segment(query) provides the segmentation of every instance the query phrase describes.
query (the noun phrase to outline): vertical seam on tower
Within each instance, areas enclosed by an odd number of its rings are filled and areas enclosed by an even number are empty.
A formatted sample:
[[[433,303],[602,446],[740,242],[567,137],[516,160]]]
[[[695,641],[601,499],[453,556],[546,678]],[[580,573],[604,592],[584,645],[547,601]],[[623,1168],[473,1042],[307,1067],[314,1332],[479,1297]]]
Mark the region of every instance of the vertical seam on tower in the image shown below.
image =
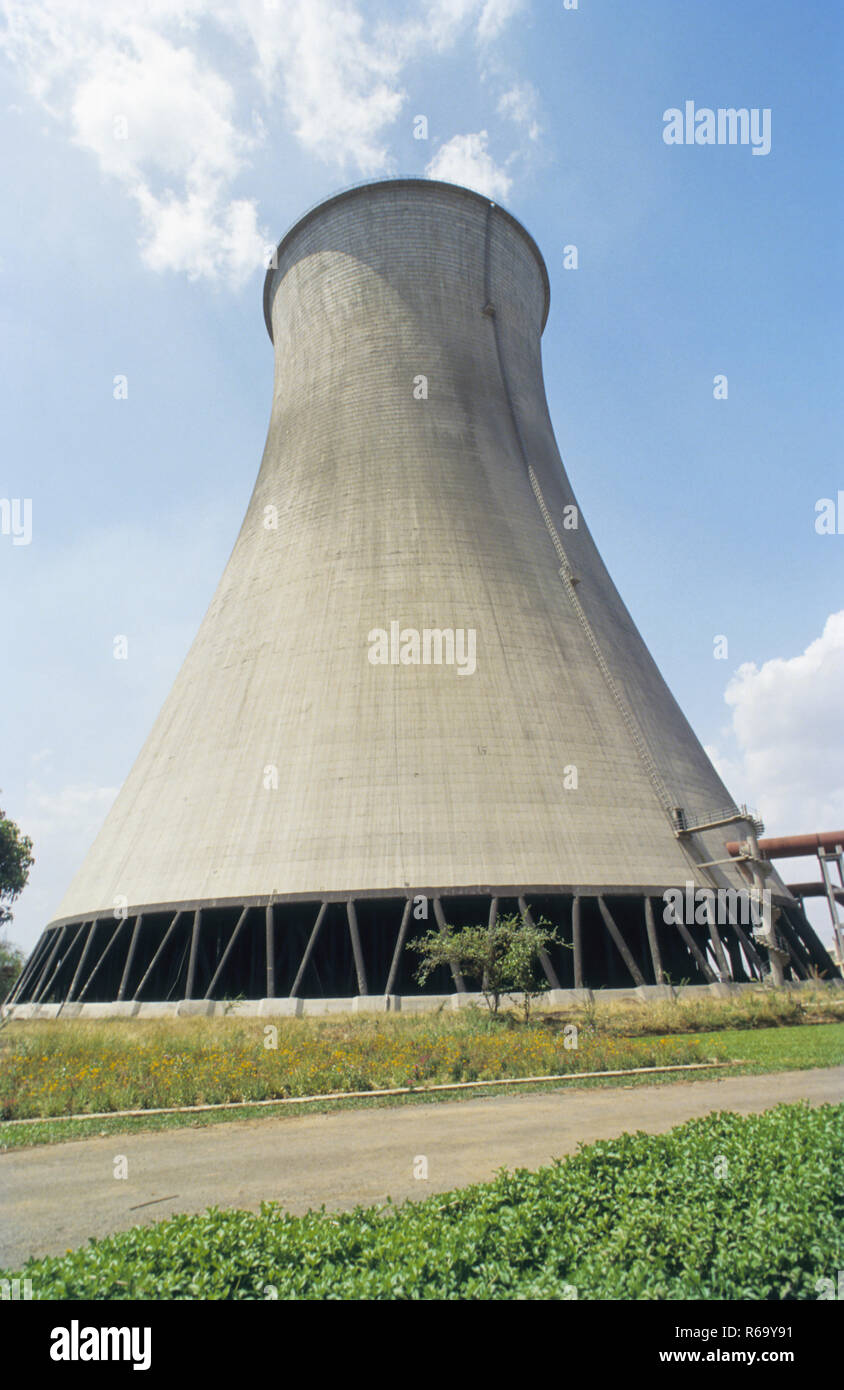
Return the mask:
[[[666,814],[671,818],[673,803],[634,717],[616,684],[588,618],[575,591],[572,577],[573,571],[544,499],[536,474],[529,460],[505,368],[496,312],[492,312],[491,317],[498,365],[507,404],[519,449],[532,489],[545,525],[560,561],[558,574],[575,614],[583,629],[609,691],[622,717],[632,741]],[[490,305],[491,285],[491,222],[495,205],[490,203],[487,210],[484,255],[484,289],[486,305]]]

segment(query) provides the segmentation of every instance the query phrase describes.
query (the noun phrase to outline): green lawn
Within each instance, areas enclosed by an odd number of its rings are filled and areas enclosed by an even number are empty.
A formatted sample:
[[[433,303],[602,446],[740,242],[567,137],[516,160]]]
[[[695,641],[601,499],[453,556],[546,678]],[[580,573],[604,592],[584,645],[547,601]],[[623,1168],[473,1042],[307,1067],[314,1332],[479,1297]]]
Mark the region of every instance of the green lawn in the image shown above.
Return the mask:
[[[844,1024],[821,1024],[812,1026],[784,1027],[755,1030],[725,1031],[717,1035],[717,1041],[728,1057],[746,1059],[750,1065],[742,1070],[772,1071],[841,1065],[844,1061]],[[715,1040],[708,1035],[710,1043]]]

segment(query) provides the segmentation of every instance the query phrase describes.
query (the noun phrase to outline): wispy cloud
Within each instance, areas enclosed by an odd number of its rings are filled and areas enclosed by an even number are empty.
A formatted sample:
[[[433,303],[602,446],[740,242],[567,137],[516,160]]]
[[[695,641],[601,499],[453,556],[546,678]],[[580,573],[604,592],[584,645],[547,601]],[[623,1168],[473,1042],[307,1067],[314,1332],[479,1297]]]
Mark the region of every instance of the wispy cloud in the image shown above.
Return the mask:
[[[111,0],[107,6],[96,0],[0,0],[6,26],[0,46],[31,96],[138,206],[141,256],[150,268],[239,285],[260,266],[268,237],[260,222],[256,198],[236,187],[279,123],[308,155],[349,178],[394,173],[389,135],[409,101],[403,79],[409,64],[470,37],[480,58],[524,7],[524,0],[430,0],[397,13],[353,0],[214,0]],[[505,196],[513,180],[488,152],[486,131],[451,138],[433,158],[434,176],[468,181],[495,196]],[[503,99],[502,113],[522,122],[528,87]]]
[[[478,21],[477,31],[479,39],[483,42],[490,42],[498,38],[510,23],[525,7],[525,0],[485,0]]]
[[[387,170],[391,163],[386,132],[399,116],[407,97],[399,81],[406,56],[400,30],[382,28],[373,32],[358,5],[337,0],[311,0],[306,4],[280,0],[273,5],[230,5],[227,22],[236,33],[247,36],[254,54],[254,70],[268,107],[280,100],[292,132],[305,151],[328,165],[368,177]]]
[[[428,177],[467,186],[494,199],[507,199],[513,181],[504,168],[497,164],[487,150],[488,135],[486,129],[479,132],[456,135],[440,148],[426,167]]]
[[[497,107],[499,114],[514,121],[518,126],[523,127],[531,140],[536,141],[541,133],[541,127],[537,118],[538,100],[535,88],[530,82],[517,83],[504,92],[499,99]]]
[[[29,93],[67,130],[73,142],[95,156],[103,173],[119,182],[140,209],[141,251],[148,266],[238,282],[259,264],[265,238],[260,236],[254,201],[230,199],[230,188],[258,141],[258,134],[237,126],[235,89],[199,49],[197,27],[205,6],[190,0],[165,5],[155,0],[141,7],[123,0],[104,6],[85,0],[70,5],[61,0],[42,0],[39,5],[3,0],[7,27],[1,45],[23,78]]]

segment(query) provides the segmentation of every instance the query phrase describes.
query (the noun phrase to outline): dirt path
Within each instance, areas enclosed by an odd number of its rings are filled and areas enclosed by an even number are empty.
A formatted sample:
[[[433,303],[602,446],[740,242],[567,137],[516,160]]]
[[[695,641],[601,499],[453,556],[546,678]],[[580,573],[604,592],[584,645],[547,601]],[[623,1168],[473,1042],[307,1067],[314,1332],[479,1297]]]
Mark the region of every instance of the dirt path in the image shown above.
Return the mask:
[[[830,1068],[679,1083],[652,1088],[614,1088],[490,1097],[476,1100],[230,1123],[208,1127],[95,1138],[0,1154],[0,1267],[18,1268],[29,1255],[58,1254],[96,1237],[180,1212],[198,1212],[211,1205],[256,1209],[262,1200],[275,1200],[294,1213],[323,1205],[336,1209],[423,1196],[491,1178],[499,1167],[536,1167],[573,1151],[578,1144],[637,1130],[658,1133],[693,1117],[724,1109],[747,1113],[803,1098],[814,1104],[844,1100],[844,1066]],[[113,1175],[119,1155],[127,1159],[128,1177],[119,1180]],[[427,1179],[413,1177],[418,1158],[427,1160]]]

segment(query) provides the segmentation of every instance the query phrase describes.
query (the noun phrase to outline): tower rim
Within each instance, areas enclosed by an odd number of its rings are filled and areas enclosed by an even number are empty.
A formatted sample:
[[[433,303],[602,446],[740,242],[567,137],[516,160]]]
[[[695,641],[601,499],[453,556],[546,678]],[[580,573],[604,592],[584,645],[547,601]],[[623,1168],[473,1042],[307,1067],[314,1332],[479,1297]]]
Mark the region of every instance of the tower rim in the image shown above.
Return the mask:
[[[324,211],[358,195],[382,189],[412,188],[439,189],[462,194],[485,207],[496,209],[514,228],[527,244],[537,263],[543,283],[544,301],[540,333],[544,332],[550,309],[550,281],[545,261],[536,241],[517,217],[498,202],[477,191],[462,185],[443,180],[435,180],[423,177],[399,176],[391,178],[362,181],[344,188],[313,205],[289,227],[275,247],[276,265],[269,266],[266,272],[263,289],[263,314],[270,341],[274,343],[271,318],[273,286],[280,256],[298,233]]]

